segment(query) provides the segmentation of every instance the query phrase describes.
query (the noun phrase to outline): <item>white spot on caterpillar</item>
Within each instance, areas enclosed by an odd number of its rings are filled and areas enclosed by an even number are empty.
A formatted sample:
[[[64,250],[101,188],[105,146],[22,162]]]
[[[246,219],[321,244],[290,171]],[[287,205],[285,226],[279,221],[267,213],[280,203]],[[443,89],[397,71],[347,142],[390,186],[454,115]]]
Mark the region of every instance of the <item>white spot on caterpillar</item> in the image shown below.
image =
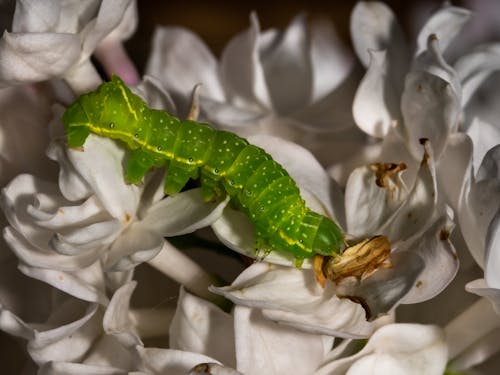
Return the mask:
[[[109,128],[113,129],[115,126],[115,125],[112,121],[109,125]]]

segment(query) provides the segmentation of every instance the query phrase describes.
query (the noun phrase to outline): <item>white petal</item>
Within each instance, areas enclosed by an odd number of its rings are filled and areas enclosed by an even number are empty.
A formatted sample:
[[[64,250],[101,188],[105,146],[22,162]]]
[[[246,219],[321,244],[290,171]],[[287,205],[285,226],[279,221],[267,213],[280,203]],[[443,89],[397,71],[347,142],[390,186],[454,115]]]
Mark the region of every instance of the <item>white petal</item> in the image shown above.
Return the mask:
[[[365,2],[359,1],[352,11],[350,23],[351,36],[356,54],[366,68],[370,61],[369,50],[373,50],[378,51],[383,50],[387,50],[388,80],[396,92],[401,92],[403,79],[408,69],[410,54],[404,33],[394,14],[390,8],[384,3],[375,1]]]
[[[268,41],[265,46],[261,46],[259,52],[264,74],[274,110],[281,114],[288,114],[293,112],[298,108],[304,107],[310,102],[313,88],[313,76],[310,57],[310,47],[308,37],[307,28],[303,14],[294,18],[286,30],[281,33],[276,33],[272,41]],[[287,82],[286,86],[282,82]]]
[[[463,198],[467,185],[470,184],[472,161],[472,157],[474,148],[470,138],[466,135],[462,133],[454,133],[449,135],[446,147],[439,160],[436,169],[436,173],[439,180],[440,189],[443,193],[445,201],[450,204],[454,211],[457,212],[460,202]]]
[[[345,194],[345,201],[347,216],[347,232],[351,235],[359,237],[371,236],[379,232],[378,231],[408,197],[408,191],[404,183],[401,178],[401,171],[394,174],[387,174],[383,176],[378,176],[376,172],[382,166],[372,165],[355,169],[350,175],[346,185]]]
[[[264,318],[258,310],[240,306],[236,306],[234,313],[235,317],[235,328],[236,350],[238,369],[247,375],[292,373],[297,374],[312,374],[323,358],[325,353],[330,350],[333,344],[333,338],[326,340],[320,335],[304,333],[293,328],[280,325]]]
[[[3,234],[5,240],[12,250],[20,260],[29,266],[34,267],[60,270],[65,271],[72,271],[87,267],[96,261],[101,254],[99,254],[100,249],[96,248],[91,251],[87,251],[80,254],[69,256],[47,251],[47,249],[41,249],[28,242],[24,236],[11,227],[6,227]]]
[[[445,370],[447,359],[447,349],[443,332],[439,327],[414,324],[389,324],[376,331],[362,350],[353,356],[337,360],[326,364],[314,374],[320,375],[365,374],[403,374],[416,375],[420,374],[441,375]]]
[[[452,6],[446,4],[429,18],[426,23],[422,28],[417,39],[417,46],[416,55],[420,54],[426,48],[427,40],[430,35],[435,34],[440,41],[440,44],[443,52],[458,34],[466,22],[469,20],[471,12],[463,8]]]
[[[384,137],[400,116],[398,104],[395,90],[387,76],[387,70],[386,51],[381,51],[369,50],[370,60],[368,69],[358,88],[353,104],[353,115],[357,125],[366,133],[372,136],[380,138]]]
[[[484,81],[495,71],[500,69],[500,44],[495,43],[487,45],[480,46],[472,52],[461,57],[455,62],[454,66],[460,78],[462,85],[462,106],[465,107],[472,96]]]
[[[468,283],[465,288],[467,291],[486,298],[490,302],[496,313],[500,316],[500,289],[491,287],[487,284],[485,279],[478,279]]]
[[[227,98],[231,102],[259,108],[271,108],[271,99],[266,85],[263,68],[260,62],[259,49],[259,40],[260,28],[256,14],[253,13],[250,18],[251,24],[249,29],[235,36],[231,40],[226,46],[222,53],[220,64],[221,81],[226,89]]]
[[[138,264],[149,260],[155,257],[162,248],[164,241],[162,236],[155,232],[150,230],[140,222],[134,222],[122,232],[106,253],[105,264],[106,269],[114,272],[119,271],[125,271],[134,267]]]
[[[459,93],[456,92],[452,84],[433,74],[422,71],[413,71],[407,75],[405,83],[405,88],[402,96],[401,107],[408,139],[408,144],[411,152],[417,160],[420,153],[419,140],[423,138],[429,139],[431,143],[436,155],[439,156],[445,146],[448,135],[457,127],[460,110],[460,100]]]
[[[169,340],[169,348],[175,349],[203,354],[217,359],[226,365],[233,367],[236,365],[234,339],[233,318],[211,303],[186,292],[182,287],[179,298],[175,315],[170,325]]]
[[[489,151],[485,156],[477,174],[477,178],[476,182],[472,182],[468,191],[465,191],[465,197],[462,201],[458,211],[458,217],[463,236],[474,259],[482,268],[485,263],[486,237],[488,228],[499,208],[498,204],[492,204],[492,202],[500,202],[500,180],[498,174],[498,160],[500,160],[500,146],[496,146]]]
[[[401,302],[406,304],[423,302],[434,297],[447,287],[456,275],[459,265],[458,257],[455,249],[449,238],[454,227],[454,224],[451,216],[444,216],[435,222],[433,226],[412,243],[412,248],[408,250],[416,253],[423,261],[425,266],[414,286]]]
[[[125,224],[133,218],[138,207],[141,189],[137,186],[133,185],[128,185],[125,183],[123,166],[124,149],[119,147],[117,143],[111,139],[90,135],[87,139],[84,146],[84,151],[68,150],[68,156],[80,175],[83,177],[94,193],[99,199],[101,203],[112,216],[120,220]]]
[[[500,128],[499,128],[488,122],[482,120],[478,118],[473,118],[471,126],[467,129],[467,133],[474,144],[472,161],[474,174],[478,171],[481,163],[487,151],[491,149],[498,144],[500,144]]]
[[[86,24],[81,33],[82,41],[82,53],[80,57],[80,61],[89,57],[96,48],[99,43],[114,30],[119,27],[125,15],[130,15],[127,11],[132,0],[114,0],[112,1],[105,1],[101,3],[96,17]]]
[[[97,311],[97,305],[90,305],[84,316],[75,321],[45,331],[35,332],[35,338],[28,343],[28,351],[35,362],[40,365],[49,361],[79,361],[91,347],[93,342],[102,328],[100,326],[100,315]],[[61,307],[56,313],[63,316],[66,320],[68,314],[76,308],[71,304]]]
[[[311,30],[311,42],[310,47],[313,81],[313,91],[312,100],[314,101],[326,95],[340,84],[348,75],[354,63],[352,54],[346,47],[337,34],[332,23],[326,20],[312,21],[310,28]]]
[[[6,309],[0,305],[0,328],[2,331],[14,336],[23,338],[29,340],[33,338],[34,334],[33,329],[29,326],[20,318],[10,311]]]
[[[166,198],[151,206],[146,212],[141,224],[148,228],[148,230],[155,232],[163,236],[172,236],[190,233],[205,226],[209,226],[220,217],[229,200],[228,198],[216,203],[207,203],[203,200],[200,189],[192,189]]]
[[[46,282],[54,287],[80,299],[90,302],[94,302],[105,305],[109,302],[104,292],[104,287],[100,290],[89,283],[78,274],[56,270],[29,267],[21,264],[19,268],[21,272],[30,277]]]
[[[485,279],[489,287],[500,289],[500,277],[499,273],[500,267],[500,209],[499,209],[490,224],[488,230],[486,240],[485,267]]]
[[[4,32],[2,39],[0,39],[0,86],[22,83],[42,81],[61,75],[77,61],[80,51],[80,41],[78,36],[69,34],[41,33],[12,33]]]
[[[137,345],[143,345],[139,337],[135,332],[132,321],[130,317],[130,300],[133,292],[138,282],[132,281],[124,285],[115,292],[105,312],[103,319],[103,329],[107,334],[115,336],[122,345],[128,348],[132,348]]]
[[[68,158],[66,151],[66,146],[61,142],[53,142],[46,151],[49,158],[55,161],[59,164],[59,187],[63,196],[70,201],[76,201],[88,198],[92,193],[91,188],[84,179],[77,171],[75,167]]]
[[[432,151],[428,142],[424,142],[424,153],[420,167],[412,188],[403,204],[397,209],[393,215],[380,230],[383,233],[388,237],[391,242],[407,239],[425,228],[434,215],[437,202],[437,190],[433,156]]]
[[[218,76],[216,58],[202,40],[195,34],[188,30],[178,27],[157,27],[154,33],[152,48],[146,67],[146,73],[160,80],[168,90],[188,95],[196,84],[202,83],[202,95],[218,101],[224,101],[224,94]]]
[[[139,356],[143,363],[140,367],[149,373],[158,374],[181,375],[185,375],[196,365],[200,363],[214,363],[221,364],[218,361],[201,354],[170,349],[148,348],[139,347],[137,349]]]
[[[172,98],[168,92],[164,90],[161,82],[156,78],[152,76],[144,76],[142,81],[136,87],[132,88],[136,94],[140,96],[148,105],[150,108],[162,110],[174,114],[177,112],[175,105]]]
[[[406,60],[405,49],[404,34],[391,9],[385,3],[375,1],[373,2],[358,2],[354,8],[351,15],[350,26],[351,34],[355,50],[357,55],[366,68],[369,64],[370,58],[368,50],[386,50],[388,49],[395,50],[399,49],[400,57]]]
[[[373,328],[372,324],[366,321],[364,312],[360,305],[345,299],[337,299],[332,283],[327,283],[327,288],[323,289],[318,285],[311,270],[301,270],[291,267],[282,267],[264,263],[256,263],[243,272],[231,286],[210,289],[215,292],[223,295],[237,304],[263,309],[264,316],[282,324],[290,325],[307,332],[337,336],[358,338],[365,337],[370,334]]]

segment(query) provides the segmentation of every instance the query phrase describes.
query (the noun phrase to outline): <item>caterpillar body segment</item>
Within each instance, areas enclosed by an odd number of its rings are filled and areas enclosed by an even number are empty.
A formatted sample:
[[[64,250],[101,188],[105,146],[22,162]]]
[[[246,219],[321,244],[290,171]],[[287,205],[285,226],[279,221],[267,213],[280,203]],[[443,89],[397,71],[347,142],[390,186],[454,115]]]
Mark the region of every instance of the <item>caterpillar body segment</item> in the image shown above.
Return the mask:
[[[249,143],[244,139],[230,132],[216,130],[208,125],[189,120],[182,121],[163,111],[151,109],[122,82],[120,78],[113,76],[111,81],[103,84],[95,91],[82,96],[69,107],[63,116],[69,147],[81,147],[90,133],[122,141],[130,151],[126,169],[126,180],[130,183],[139,183],[151,167],[168,167],[168,172],[165,182],[165,192],[170,195],[179,192],[190,179],[200,179],[203,196],[208,201],[229,195],[233,204],[248,216],[256,227],[257,245],[269,251],[287,251],[293,254],[298,264],[303,260],[317,254],[331,257],[338,254],[344,249],[344,239],[341,230],[332,220],[307,208],[296,184],[284,168],[262,149]]]

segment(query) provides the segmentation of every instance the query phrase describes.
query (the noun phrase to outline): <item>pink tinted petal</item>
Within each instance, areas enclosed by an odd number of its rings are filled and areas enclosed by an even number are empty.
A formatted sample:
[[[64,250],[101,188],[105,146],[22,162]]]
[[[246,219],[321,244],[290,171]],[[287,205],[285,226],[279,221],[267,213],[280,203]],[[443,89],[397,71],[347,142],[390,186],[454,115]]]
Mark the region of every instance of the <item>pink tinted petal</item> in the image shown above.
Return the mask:
[[[181,288],[179,298],[175,315],[170,326],[169,341],[169,348],[175,349],[203,354],[217,359],[228,366],[235,367],[236,363],[235,353],[234,338],[233,318],[218,307],[211,303],[193,295]]]
[[[260,28],[256,13],[252,13],[250,18],[251,24],[249,29],[235,36],[226,46],[221,57],[220,68],[221,80],[225,87],[228,101],[235,104],[244,104],[249,106],[250,108],[259,109],[271,108],[272,104],[270,96],[266,84],[264,70],[260,62],[259,47],[259,40]]]
[[[137,85],[140,80],[139,74],[132,61],[129,57],[121,41],[115,40],[105,40],[99,44],[94,53],[98,60],[103,65],[104,69],[109,77],[113,74],[117,75],[128,85]]]

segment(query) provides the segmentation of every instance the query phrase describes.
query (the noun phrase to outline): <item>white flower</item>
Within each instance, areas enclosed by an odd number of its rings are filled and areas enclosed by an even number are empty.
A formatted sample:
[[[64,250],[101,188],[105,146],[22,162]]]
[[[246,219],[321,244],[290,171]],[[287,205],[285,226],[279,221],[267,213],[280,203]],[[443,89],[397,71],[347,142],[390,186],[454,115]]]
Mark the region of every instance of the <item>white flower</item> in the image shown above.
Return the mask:
[[[250,137],[252,143],[262,146],[288,170],[290,174],[297,182],[303,196],[310,207],[329,216],[333,216],[349,236],[360,239],[379,234],[387,236],[392,244],[391,260],[393,265],[390,269],[380,269],[371,276],[360,281],[354,277],[345,279],[336,285],[327,282],[327,287],[323,290],[316,284],[310,262],[305,261],[301,270],[293,268],[294,262],[290,253],[274,251],[267,255],[264,261],[293,267],[253,266],[243,272],[231,286],[212,289],[239,304],[262,309],[264,316],[284,324],[292,325],[309,332],[319,332],[344,337],[366,337],[373,331],[373,325],[368,324],[359,305],[347,299],[339,299],[336,295],[348,297],[362,303],[370,319],[389,312],[401,303],[417,303],[432,298],[442,291],[454,277],[458,269],[458,260],[449,236],[453,228],[451,213],[438,205],[433,157],[429,145],[425,144],[423,159],[412,189],[408,189],[400,178],[401,168],[395,167],[384,171],[382,164],[359,168],[353,172],[346,187],[345,208],[342,207],[342,195],[337,185],[326,176],[325,172],[313,157],[299,146],[282,140],[259,136]],[[250,222],[245,216],[226,208],[222,217],[212,225],[216,233],[227,246],[254,258],[255,235]],[[344,212],[347,219],[345,225]]]
[[[246,375],[259,374],[281,374],[291,372],[298,374],[311,374],[331,348],[333,344],[333,337],[328,337],[316,334],[305,333],[290,327],[279,325],[264,318],[259,310],[249,308],[237,305],[231,315],[227,314],[212,304],[187,293],[181,290],[176,314],[172,322],[170,330],[170,348],[195,352],[212,357],[226,366],[237,370]]]
[[[20,83],[36,82],[61,77],[67,81],[76,93],[81,93],[95,88],[101,81],[89,58],[96,48],[106,65],[111,68],[109,61],[117,59],[112,56],[116,54],[118,41],[126,38],[134,31],[137,17],[134,0],[111,0],[76,2],[61,0],[42,1],[20,0],[16,4],[16,9],[12,24],[12,32],[5,31],[0,42],[0,82],[2,86]],[[123,78],[137,79],[130,77],[132,66],[120,61],[117,66],[128,66],[125,70],[120,70],[116,72],[127,72]],[[106,56],[102,49],[109,50]],[[121,57],[125,56],[122,52]]]
[[[349,356],[344,356],[348,349],[349,341],[343,343],[328,355],[331,359],[326,361],[314,375],[342,375],[346,374],[353,375],[371,374],[390,375],[403,374],[408,375],[412,374],[443,375],[447,361],[447,348],[443,331],[438,326],[411,324],[388,324],[378,329],[370,338],[364,347],[356,353]]]
[[[54,276],[63,275],[68,282],[64,285],[65,291],[85,300],[104,303],[105,299],[103,282],[93,285],[77,275],[93,265],[105,272],[130,271],[136,264],[154,259],[154,266],[173,271],[180,281],[185,281],[203,295],[210,295],[205,288],[213,281],[200,267],[193,264],[188,268],[190,261],[165,241],[163,237],[187,233],[208,225],[219,216],[227,201],[211,204],[204,204],[198,188],[163,200],[162,176],[151,174],[143,186],[127,185],[124,178],[123,163],[126,151],[114,141],[92,135],[86,141],[83,151],[68,149],[59,142],[54,142],[49,150],[49,156],[60,164],[59,184],[44,181],[32,175],[19,175],[4,190],[2,196],[2,206],[10,225],[4,231],[5,239],[24,266],[24,272],[54,285]],[[169,101],[149,82],[149,97],[163,98],[163,106]],[[196,289],[199,282],[200,290]]]
[[[225,48],[219,62],[205,44],[190,31],[176,27],[163,27],[156,30],[153,43],[153,49],[145,72],[157,78],[184,103],[184,108],[193,86],[201,82],[201,119],[242,136],[262,133],[277,135],[307,146],[322,162],[328,163],[346,158],[365,142],[353,123],[350,107],[358,74],[352,71],[352,59],[338,40],[332,25],[326,22],[312,22],[309,27],[303,15],[296,16],[285,30],[272,30],[261,31],[256,14],[252,14],[250,27],[232,38]]]

